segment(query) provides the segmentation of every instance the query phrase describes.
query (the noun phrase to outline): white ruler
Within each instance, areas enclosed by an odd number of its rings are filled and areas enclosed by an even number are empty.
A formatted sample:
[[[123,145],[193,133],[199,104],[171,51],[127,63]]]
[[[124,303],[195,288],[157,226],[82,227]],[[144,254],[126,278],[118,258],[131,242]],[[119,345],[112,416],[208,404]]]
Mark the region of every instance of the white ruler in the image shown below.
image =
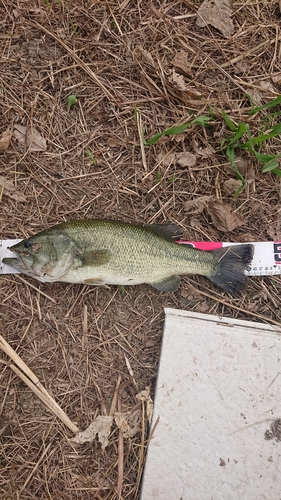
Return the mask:
[[[251,243],[255,247],[253,259],[251,265],[246,269],[245,274],[249,276],[254,276],[277,275],[281,274],[281,241],[271,242],[255,242]],[[8,248],[22,240],[18,239],[13,240],[0,240],[0,274],[14,274],[19,272],[1,262],[4,257],[16,257]],[[177,243],[183,244],[187,244],[195,248],[207,251],[229,246],[241,244],[242,243],[219,242],[198,242],[181,240]]]

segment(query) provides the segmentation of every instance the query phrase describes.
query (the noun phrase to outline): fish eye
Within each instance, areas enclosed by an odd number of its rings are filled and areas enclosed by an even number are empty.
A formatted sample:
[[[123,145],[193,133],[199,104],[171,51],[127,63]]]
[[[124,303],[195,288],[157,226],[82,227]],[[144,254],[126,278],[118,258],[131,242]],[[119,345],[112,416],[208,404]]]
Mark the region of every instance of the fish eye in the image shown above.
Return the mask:
[[[27,248],[28,248],[32,247],[32,243],[29,241],[25,241],[24,243],[24,247]]]

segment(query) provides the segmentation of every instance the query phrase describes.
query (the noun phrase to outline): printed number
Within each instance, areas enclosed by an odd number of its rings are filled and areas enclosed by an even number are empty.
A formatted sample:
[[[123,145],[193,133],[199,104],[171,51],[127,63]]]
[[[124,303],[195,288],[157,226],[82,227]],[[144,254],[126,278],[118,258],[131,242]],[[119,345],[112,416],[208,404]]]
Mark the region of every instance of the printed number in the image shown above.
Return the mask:
[[[279,243],[274,243],[274,259],[276,264],[281,264],[281,242],[277,242]]]

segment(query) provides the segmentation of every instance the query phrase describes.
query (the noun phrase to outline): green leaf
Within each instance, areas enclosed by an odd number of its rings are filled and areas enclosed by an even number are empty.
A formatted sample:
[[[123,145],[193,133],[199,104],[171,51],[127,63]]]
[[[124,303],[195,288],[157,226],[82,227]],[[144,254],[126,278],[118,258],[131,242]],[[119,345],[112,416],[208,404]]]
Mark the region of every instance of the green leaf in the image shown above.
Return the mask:
[[[201,115],[192,120],[191,124],[198,124],[204,127],[211,121],[214,119],[210,116],[205,115]]]
[[[269,134],[271,136],[269,137],[274,137],[280,135],[281,133],[281,123],[276,124],[271,130]]]
[[[90,149],[89,151],[87,148],[86,153],[94,165],[96,164],[96,161],[94,157],[90,151]]]
[[[172,135],[176,135],[181,133],[183,132],[192,125],[194,124],[198,124],[202,126],[205,126],[212,118],[208,116],[204,115],[201,115],[190,122],[177,126],[169,128],[164,131],[157,134],[147,141],[144,141],[145,145],[152,145],[156,142],[164,135],[168,136]]]
[[[273,159],[274,159],[278,156],[276,155],[268,155],[260,153],[254,150],[255,151],[253,151],[257,159],[262,163],[266,163]]]
[[[262,106],[253,108],[249,114],[250,116],[256,113],[261,110],[265,109],[269,109],[281,103],[281,95],[277,97],[277,98],[270,102]]]
[[[228,127],[231,131],[236,132],[237,128],[237,126],[235,124],[230,118],[224,111],[223,109],[222,111],[222,115]]]
[[[266,163],[262,170],[263,173],[269,172],[274,170],[278,168],[278,162],[277,158],[272,158],[271,160]]]
[[[147,145],[152,145],[164,135],[164,132],[160,132],[162,133],[159,133],[154,136],[149,140],[144,140],[144,144]]]
[[[246,182],[244,178],[238,169],[235,163],[235,152],[233,147],[229,146],[228,147],[226,151],[226,155],[229,159],[231,163],[232,167],[235,172],[237,176],[241,181],[242,182],[242,186],[234,193],[234,196],[238,196],[244,188],[246,184]]]
[[[277,168],[272,171],[272,172],[278,176],[281,177],[281,170],[278,168]]]
[[[252,138],[251,141],[249,141],[241,145],[241,148],[244,149],[249,149],[249,146],[253,146],[254,144],[258,144],[262,142],[275,137],[281,134],[281,123],[280,123],[278,124],[277,124],[272,128],[268,134],[263,134],[255,138]]]
[[[77,98],[75,94],[71,95],[70,94],[67,98],[67,107],[68,111],[76,102],[77,104]]]

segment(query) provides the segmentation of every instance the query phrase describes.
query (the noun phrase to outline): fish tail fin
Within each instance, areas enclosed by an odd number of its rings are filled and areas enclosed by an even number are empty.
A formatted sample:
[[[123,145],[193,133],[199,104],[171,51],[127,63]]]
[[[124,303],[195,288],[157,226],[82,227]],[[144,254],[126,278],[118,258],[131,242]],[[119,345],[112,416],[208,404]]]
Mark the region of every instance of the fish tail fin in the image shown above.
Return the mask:
[[[250,244],[242,244],[240,245],[235,245],[214,250],[212,252],[216,259],[217,263],[215,273],[208,277],[212,282],[225,290],[236,296],[240,295],[244,290],[248,282],[248,278],[245,274],[246,267],[251,263],[254,251],[254,245]]]

